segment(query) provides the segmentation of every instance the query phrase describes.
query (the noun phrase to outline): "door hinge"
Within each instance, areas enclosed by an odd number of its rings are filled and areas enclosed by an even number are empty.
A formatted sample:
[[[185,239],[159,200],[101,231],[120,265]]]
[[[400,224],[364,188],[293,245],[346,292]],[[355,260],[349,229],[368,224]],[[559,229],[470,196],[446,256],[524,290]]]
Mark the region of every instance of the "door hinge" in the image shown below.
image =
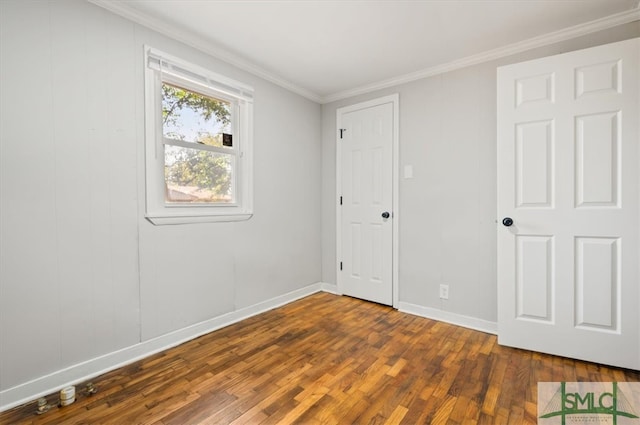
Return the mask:
[[[343,137],[343,132],[344,132],[348,129],[341,129],[343,128],[339,129],[340,133],[340,139],[344,138]]]
[[[340,196],[340,205],[343,205],[343,198],[344,197]]]
[[[343,264],[344,263],[340,262],[340,271],[344,270],[343,269]]]

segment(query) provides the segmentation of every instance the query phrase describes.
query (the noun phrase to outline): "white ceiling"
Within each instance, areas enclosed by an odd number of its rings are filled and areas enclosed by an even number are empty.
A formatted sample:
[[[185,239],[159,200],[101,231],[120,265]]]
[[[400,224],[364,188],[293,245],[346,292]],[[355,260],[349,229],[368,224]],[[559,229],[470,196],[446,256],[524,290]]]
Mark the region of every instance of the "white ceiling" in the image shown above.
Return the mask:
[[[252,0],[223,1],[219,0],[90,0],[95,3],[173,36],[179,39],[318,101],[328,101],[415,76],[426,75],[449,65],[496,52],[509,53],[517,46],[532,47],[542,44],[558,39],[562,34],[578,34],[600,29],[598,22],[630,21],[640,18],[639,0],[416,0],[410,1],[368,0],[300,0],[296,1]]]

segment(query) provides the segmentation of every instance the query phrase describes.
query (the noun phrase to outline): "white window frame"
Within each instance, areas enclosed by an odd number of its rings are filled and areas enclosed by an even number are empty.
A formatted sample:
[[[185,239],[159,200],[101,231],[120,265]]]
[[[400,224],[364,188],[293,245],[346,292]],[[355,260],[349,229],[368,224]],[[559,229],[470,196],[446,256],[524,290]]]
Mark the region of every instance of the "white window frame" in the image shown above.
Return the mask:
[[[249,86],[205,69],[145,45],[145,165],[146,219],[156,225],[248,220],[253,214],[253,166],[252,149],[253,127],[253,89]],[[162,124],[162,82],[181,86],[199,93],[230,102],[232,106],[233,148],[206,147],[204,150],[235,155],[232,184],[234,197],[234,203],[216,203],[194,204],[166,203],[165,198],[165,184],[164,169],[165,163],[164,148],[166,144],[191,148],[193,143],[164,140]]]

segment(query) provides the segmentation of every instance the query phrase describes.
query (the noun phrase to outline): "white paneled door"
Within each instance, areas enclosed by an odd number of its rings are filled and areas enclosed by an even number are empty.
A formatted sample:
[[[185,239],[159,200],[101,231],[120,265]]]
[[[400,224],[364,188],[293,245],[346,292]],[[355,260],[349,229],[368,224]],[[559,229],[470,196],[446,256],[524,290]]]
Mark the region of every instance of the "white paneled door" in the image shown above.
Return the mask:
[[[339,255],[338,290],[344,294],[392,306],[393,299],[392,274],[393,196],[393,147],[394,101],[379,104],[367,104],[344,108],[338,111],[338,158],[339,174],[338,191],[339,195],[338,220],[340,226],[338,248]]]
[[[639,178],[639,126],[640,38],[498,68],[498,340],[500,344],[640,370],[639,327]]]

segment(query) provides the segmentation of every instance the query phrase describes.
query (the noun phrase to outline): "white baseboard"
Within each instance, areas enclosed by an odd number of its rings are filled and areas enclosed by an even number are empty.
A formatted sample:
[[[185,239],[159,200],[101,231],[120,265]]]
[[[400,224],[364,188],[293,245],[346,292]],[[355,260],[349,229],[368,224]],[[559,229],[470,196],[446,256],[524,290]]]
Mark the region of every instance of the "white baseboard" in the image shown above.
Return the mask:
[[[441,310],[429,307],[422,306],[404,302],[400,302],[398,306],[399,311],[427,318],[440,321],[483,332],[493,334],[497,334],[497,323],[476,318],[462,315]]]
[[[169,348],[174,347],[190,340],[264,312],[281,306],[315,293],[322,291],[335,293],[335,285],[318,282],[295,291],[201,322],[102,356],[91,359],[8,389],[0,391],[0,412],[29,402],[46,395],[54,393],[67,386],[82,383],[105,373]]]
[[[213,318],[125,348],[66,368],[0,392],[0,412],[32,401],[40,397],[54,393],[67,386],[78,384],[161,351],[171,348],[208,333],[222,328],[256,315],[292,302],[320,291],[337,294],[337,285],[328,283],[319,282],[295,291]],[[497,334],[497,323],[404,302],[400,302],[398,306],[399,311],[453,324],[492,334]]]
[[[321,282],[321,290],[328,293],[335,294],[337,295],[338,293],[336,284],[332,284],[323,282]]]

